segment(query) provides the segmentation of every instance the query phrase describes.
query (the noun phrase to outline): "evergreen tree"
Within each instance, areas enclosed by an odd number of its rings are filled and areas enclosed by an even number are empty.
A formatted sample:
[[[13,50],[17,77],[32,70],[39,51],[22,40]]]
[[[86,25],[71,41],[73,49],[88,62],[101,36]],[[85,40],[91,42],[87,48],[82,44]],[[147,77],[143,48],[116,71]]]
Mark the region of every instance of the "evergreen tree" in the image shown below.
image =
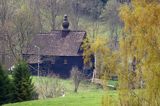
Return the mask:
[[[0,105],[7,103],[11,101],[11,88],[12,86],[11,87],[10,79],[9,79],[7,74],[5,72],[1,65],[0,66]]]
[[[32,96],[34,92],[34,87],[32,83],[31,75],[29,71],[29,69],[27,63],[23,62],[25,61],[21,61],[17,64],[16,65],[14,69],[13,76],[14,92],[13,97],[14,95],[14,101],[17,102],[25,101],[33,99],[32,98]]]

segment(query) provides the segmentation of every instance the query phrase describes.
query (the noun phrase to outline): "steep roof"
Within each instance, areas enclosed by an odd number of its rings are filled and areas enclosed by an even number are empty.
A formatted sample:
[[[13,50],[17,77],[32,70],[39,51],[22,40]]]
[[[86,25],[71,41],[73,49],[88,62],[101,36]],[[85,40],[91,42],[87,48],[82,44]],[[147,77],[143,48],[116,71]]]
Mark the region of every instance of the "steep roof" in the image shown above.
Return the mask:
[[[36,46],[40,48],[40,55],[60,56],[81,56],[82,54],[81,50],[81,45],[86,35],[86,33],[85,31],[81,31],[63,30],[54,30],[49,33],[45,33],[36,35],[32,40],[32,41],[25,51],[24,50],[24,54],[37,55],[38,51],[38,48],[34,47]]]

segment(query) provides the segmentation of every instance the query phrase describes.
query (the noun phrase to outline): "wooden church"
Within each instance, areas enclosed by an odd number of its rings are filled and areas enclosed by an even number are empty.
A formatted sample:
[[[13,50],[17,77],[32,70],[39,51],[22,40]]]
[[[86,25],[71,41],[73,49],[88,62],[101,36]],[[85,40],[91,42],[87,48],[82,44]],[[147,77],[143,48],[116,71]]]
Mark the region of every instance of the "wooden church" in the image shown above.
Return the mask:
[[[38,34],[33,38],[31,42],[26,49],[23,54],[24,60],[25,58],[30,67],[31,71],[33,75],[38,75],[38,74],[43,75],[54,74],[64,78],[68,78],[70,75],[70,71],[72,68],[73,67],[78,67],[78,69],[82,71],[86,70],[85,67],[83,60],[83,55],[82,57],[83,51],[81,47],[82,44],[84,39],[86,38],[86,33],[85,31],[71,30],[69,28],[69,24],[68,19],[66,14],[64,17],[64,19],[62,25],[63,29],[61,30],[54,30],[49,33],[44,33]],[[87,69],[86,73],[91,74],[92,72],[92,68],[87,68]],[[37,74],[37,70],[39,71],[41,71]]]

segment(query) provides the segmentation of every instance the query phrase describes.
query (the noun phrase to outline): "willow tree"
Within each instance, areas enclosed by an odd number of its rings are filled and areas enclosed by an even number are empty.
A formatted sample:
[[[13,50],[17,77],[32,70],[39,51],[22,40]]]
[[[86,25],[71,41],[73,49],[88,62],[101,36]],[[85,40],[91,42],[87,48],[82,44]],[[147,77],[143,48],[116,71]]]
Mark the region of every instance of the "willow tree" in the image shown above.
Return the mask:
[[[105,39],[106,38],[99,37],[99,36],[95,38],[87,38],[84,42],[82,48],[83,46],[84,52],[83,54],[84,58],[84,62],[85,64],[89,64],[91,60],[91,56],[95,57],[94,58],[94,64],[93,64],[95,68],[93,72],[92,82],[93,82],[95,78],[99,78],[101,76],[99,75],[101,70],[102,70],[103,59],[105,51],[108,51],[106,47],[105,47],[107,43]]]
[[[120,10],[120,16],[124,23],[124,33],[127,35],[123,38],[125,39],[124,45],[122,48],[123,52],[124,50],[125,52],[128,45],[128,49],[127,52],[121,54],[125,54],[126,58],[129,57],[125,60],[129,62],[129,58],[134,58],[136,59],[136,67],[135,65],[134,67],[132,63],[132,70],[136,71],[137,77],[136,75],[136,79],[140,79],[140,86],[142,86],[142,79],[145,85],[145,90],[143,90],[137,94],[138,98],[136,99],[138,105],[142,104],[146,106],[147,105],[157,106],[160,105],[160,83],[159,85],[160,77],[160,48],[160,19],[160,7],[159,0],[133,0],[131,6],[127,6],[127,5],[123,6]]]
[[[116,67],[118,67],[117,73],[118,77],[118,86],[119,84],[118,90],[118,94],[119,96],[115,104],[112,97],[107,95],[105,97],[103,100],[103,105],[106,106],[110,105],[131,106],[159,106],[160,104],[160,82],[159,84],[160,78],[160,35],[160,5],[159,0],[132,0],[131,5],[125,4],[120,9],[120,16],[124,24],[123,34],[120,40],[120,50],[119,52],[120,60]]]
[[[112,51],[110,47],[109,49],[109,43],[108,39],[103,36],[98,36],[94,38],[88,38],[84,41],[83,45],[84,53],[83,52],[84,60],[85,64],[89,64],[91,62],[93,58],[91,57],[94,57],[94,64],[93,64],[95,68],[93,72],[92,82],[99,83],[104,84],[104,87],[106,87],[107,82],[115,72],[114,73],[115,68],[116,68],[114,63],[118,62],[117,61],[117,51]],[[97,81],[98,78],[98,82]]]

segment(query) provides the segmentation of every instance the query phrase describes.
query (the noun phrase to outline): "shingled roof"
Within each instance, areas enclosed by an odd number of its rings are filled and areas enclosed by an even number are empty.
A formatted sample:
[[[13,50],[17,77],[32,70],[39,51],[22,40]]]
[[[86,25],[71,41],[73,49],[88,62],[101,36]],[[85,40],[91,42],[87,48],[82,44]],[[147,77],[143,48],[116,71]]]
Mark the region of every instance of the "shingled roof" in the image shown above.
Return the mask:
[[[33,38],[31,43],[25,51],[24,54],[36,55],[38,51],[35,45],[39,47],[40,49],[40,55],[58,56],[80,56],[82,55],[81,50],[80,52],[82,42],[86,35],[86,32],[84,31],[80,31],[64,30],[54,30],[49,33],[39,34],[37,35]]]

